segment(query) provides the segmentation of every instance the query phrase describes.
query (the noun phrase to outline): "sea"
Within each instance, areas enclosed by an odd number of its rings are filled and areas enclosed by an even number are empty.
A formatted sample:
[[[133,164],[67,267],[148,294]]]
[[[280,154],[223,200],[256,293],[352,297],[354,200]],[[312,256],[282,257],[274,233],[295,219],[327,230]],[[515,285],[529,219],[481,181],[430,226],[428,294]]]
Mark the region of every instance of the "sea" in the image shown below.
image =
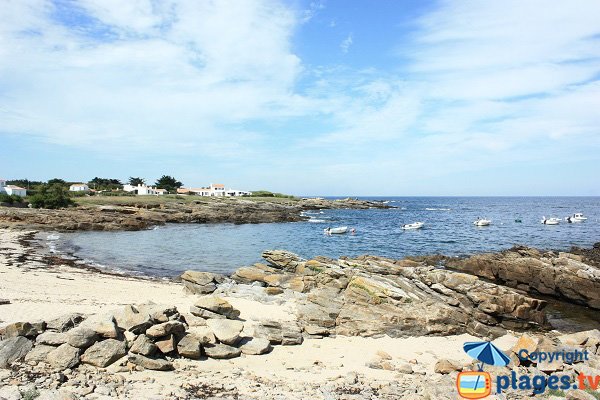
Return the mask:
[[[51,251],[73,256],[98,267],[130,274],[158,277],[173,277],[188,269],[207,271],[229,274],[238,268],[261,261],[261,253],[268,249],[284,249],[308,258],[320,255],[334,258],[370,254],[394,258],[409,256],[440,254],[456,256],[507,249],[515,245],[525,245],[543,249],[566,250],[572,246],[589,247],[600,240],[600,197],[361,197],[361,199],[382,201],[394,208],[359,210],[317,210],[304,213],[310,219],[306,222],[251,224],[168,224],[141,231],[56,233],[47,233],[44,241]],[[323,233],[326,227],[342,227],[355,228],[355,233],[328,236]],[[564,218],[577,212],[583,213],[589,219],[581,223],[567,223]],[[417,221],[425,222],[424,228],[417,230],[402,230],[401,225]],[[562,218],[560,225],[544,225],[540,222],[543,216]],[[493,220],[490,226],[478,227],[472,224],[479,217]]]

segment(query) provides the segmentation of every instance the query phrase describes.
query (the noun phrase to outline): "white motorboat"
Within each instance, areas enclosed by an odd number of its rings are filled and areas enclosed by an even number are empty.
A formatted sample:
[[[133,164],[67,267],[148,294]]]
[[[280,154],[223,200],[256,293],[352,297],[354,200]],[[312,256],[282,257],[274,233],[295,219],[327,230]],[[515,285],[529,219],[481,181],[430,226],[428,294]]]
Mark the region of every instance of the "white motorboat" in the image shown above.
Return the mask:
[[[415,229],[419,229],[423,227],[425,223],[421,222],[413,222],[415,223],[406,224],[402,225],[402,229],[406,230]]]
[[[479,226],[488,226],[490,225],[492,221],[484,218],[478,218],[477,220],[473,222],[474,225]]]
[[[586,221],[588,219],[581,213],[576,213],[571,216],[565,218],[565,222],[566,221],[569,223],[577,223]]]
[[[541,223],[547,225],[557,225],[560,223],[560,219],[558,218],[550,218],[542,217]]]
[[[347,225],[343,227],[329,228],[324,229],[324,233],[327,234],[342,234],[347,233],[348,229]]]

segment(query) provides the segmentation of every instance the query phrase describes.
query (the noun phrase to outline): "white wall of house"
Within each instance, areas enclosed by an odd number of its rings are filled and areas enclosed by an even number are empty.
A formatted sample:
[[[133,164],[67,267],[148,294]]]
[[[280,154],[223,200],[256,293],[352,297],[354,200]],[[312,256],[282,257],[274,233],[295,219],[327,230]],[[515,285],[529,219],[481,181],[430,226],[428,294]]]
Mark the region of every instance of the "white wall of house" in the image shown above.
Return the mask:
[[[131,184],[128,184],[124,185],[123,190],[127,192],[134,192],[138,195],[163,195],[167,192],[162,190],[164,189],[157,189],[154,187],[150,187],[145,185],[139,184],[137,186],[129,185]]]
[[[26,195],[26,190],[27,189],[12,185],[7,185],[1,188],[3,189],[3,190],[6,194],[11,195],[15,195],[23,197],[27,196]]]
[[[85,191],[89,191],[89,188],[87,184],[74,184],[70,186],[69,190],[75,192]]]

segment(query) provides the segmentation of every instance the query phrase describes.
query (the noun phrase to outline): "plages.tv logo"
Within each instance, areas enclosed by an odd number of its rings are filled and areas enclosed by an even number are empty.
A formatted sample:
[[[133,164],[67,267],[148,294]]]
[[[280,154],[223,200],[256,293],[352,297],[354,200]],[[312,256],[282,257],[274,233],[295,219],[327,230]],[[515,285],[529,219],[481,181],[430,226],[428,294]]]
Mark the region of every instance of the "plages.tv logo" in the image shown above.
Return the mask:
[[[483,371],[483,365],[486,364],[496,366],[506,366],[511,361],[503,352],[490,342],[484,341],[482,342],[468,342],[463,345],[464,351],[470,356],[480,362],[479,371],[467,371],[459,373],[457,377],[456,383],[458,394],[465,399],[479,399],[487,397],[491,394],[492,382],[491,375],[487,372]]]

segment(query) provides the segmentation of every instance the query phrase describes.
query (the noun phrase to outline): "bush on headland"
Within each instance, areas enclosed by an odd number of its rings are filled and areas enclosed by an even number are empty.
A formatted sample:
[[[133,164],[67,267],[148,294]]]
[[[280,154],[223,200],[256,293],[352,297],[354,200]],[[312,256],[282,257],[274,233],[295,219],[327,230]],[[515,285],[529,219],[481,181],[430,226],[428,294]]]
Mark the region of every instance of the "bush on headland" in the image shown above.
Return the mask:
[[[23,202],[23,198],[17,195],[9,195],[5,193],[0,193],[0,203],[9,204],[11,205],[15,203],[21,203]]]
[[[75,204],[71,198],[68,190],[60,183],[53,183],[55,184],[41,186],[35,195],[31,196],[29,200],[31,207],[53,209],[64,208]]]
[[[253,197],[267,197],[286,198],[294,198],[294,196],[280,193],[276,193],[264,190],[260,190],[256,191],[253,191],[251,195],[248,196]]]

